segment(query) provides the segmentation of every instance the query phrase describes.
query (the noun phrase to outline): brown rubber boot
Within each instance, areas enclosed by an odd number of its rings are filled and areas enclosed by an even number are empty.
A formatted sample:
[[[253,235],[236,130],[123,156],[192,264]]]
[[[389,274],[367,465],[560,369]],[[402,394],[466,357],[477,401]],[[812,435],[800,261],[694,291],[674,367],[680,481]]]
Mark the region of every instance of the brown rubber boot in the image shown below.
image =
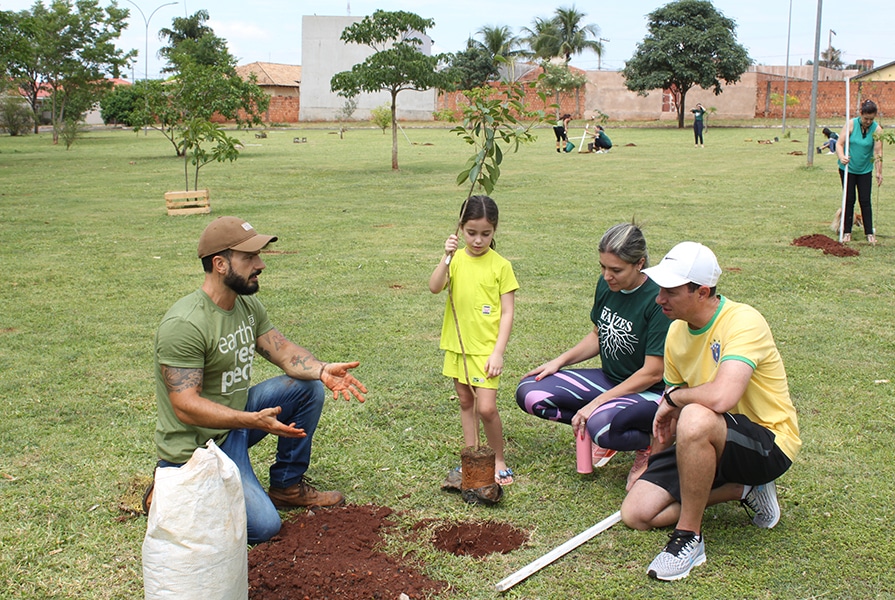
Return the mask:
[[[286,488],[269,487],[268,494],[275,507],[279,509],[284,509],[338,506],[344,504],[344,498],[341,492],[335,491],[319,491],[310,483],[309,478],[305,477],[297,483]]]

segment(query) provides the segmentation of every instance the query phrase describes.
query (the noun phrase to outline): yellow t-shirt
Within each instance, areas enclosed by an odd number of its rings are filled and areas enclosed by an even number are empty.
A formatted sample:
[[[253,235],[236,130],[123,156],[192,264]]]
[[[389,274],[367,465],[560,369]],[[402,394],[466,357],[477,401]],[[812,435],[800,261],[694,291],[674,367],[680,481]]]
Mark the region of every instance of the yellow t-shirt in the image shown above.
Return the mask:
[[[670,326],[665,346],[665,368],[664,377],[666,384],[694,387],[714,380],[721,362],[728,360],[738,360],[750,365],[754,371],[742,396],[730,413],[744,415],[754,422],[772,431],[776,437],[776,444],[793,461],[801,446],[796,412],[790,397],[785,369],[769,327],[760,313],[749,305],[733,302],[721,296],[718,309],[710,322],[700,330],[691,330],[684,320],[675,320]]]
[[[491,249],[480,257],[471,257],[461,248],[455,253],[450,265],[451,291],[464,345],[465,352],[470,355],[490,355],[496,345],[501,315],[501,295],[515,291],[519,287],[510,262]],[[447,298],[442,328],[440,348],[457,353],[461,351],[449,298]]]

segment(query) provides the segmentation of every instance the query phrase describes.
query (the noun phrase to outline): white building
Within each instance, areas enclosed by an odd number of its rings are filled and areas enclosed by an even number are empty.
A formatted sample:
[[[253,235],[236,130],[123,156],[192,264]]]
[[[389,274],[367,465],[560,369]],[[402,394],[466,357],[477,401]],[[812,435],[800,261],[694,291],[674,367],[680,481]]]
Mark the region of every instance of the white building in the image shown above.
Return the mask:
[[[345,28],[363,19],[361,17],[341,16],[302,16],[302,68],[300,121],[324,121],[337,119],[336,112],[345,105],[346,99],[331,91],[330,80],[337,72],[350,71],[355,64],[361,63],[375,51],[368,46],[344,42],[339,38]],[[431,120],[433,112],[436,108],[436,91],[432,89],[421,92],[409,90],[400,92],[397,96],[397,119],[402,120]],[[362,93],[356,97],[357,107],[352,119],[366,120],[370,118],[370,111],[379,106],[392,104],[390,93],[384,91],[373,94]],[[423,34],[417,36],[424,42],[420,50],[427,55],[431,55],[432,39]]]

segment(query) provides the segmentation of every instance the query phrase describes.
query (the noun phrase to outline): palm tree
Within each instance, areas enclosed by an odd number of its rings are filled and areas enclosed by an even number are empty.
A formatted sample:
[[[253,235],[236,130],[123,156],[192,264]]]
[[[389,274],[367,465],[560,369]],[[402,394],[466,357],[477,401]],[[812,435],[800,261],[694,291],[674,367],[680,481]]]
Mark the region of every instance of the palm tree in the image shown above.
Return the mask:
[[[559,33],[559,52],[556,56],[563,56],[567,64],[573,54],[580,54],[587,50],[591,50],[600,58],[603,49],[599,38],[600,30],[596,24],[580,25],[586,14],[578,11],[574,6],[570,8],[557,8],[553,20]]]
[[[495,65],[499,70],[505,59],[509,72],[509,79],[515,82],[515,57],[525,54],[520,38],[514,35],[508,26],[484,26],[477,33],[483,40],[475,42],[490,54]]]
[[[518,37],[512,34],[511,29],[507,26],[483,26],[477,33],[482,38],[479,43],[493,56],[500,56],[506,58],[510,58],[520,53],[520,41]]]
[[[534,57],[546,60],[559,56],[561,51],[561,44],[560,31],[554,19],[544,19],[536,16],[531,27],[523,27],[524,34],[523,39],[530,49],[529,54]]]
[[[581,25],[581,21],[587,14],[578,11],[574,6],[570,8],[557,8],[552,19],[535,18],[531,28],[522,28],[525,33],[524,41],[528,43],[533,56],[547,60],[558,57],[563,58],[567,64],[570,60],[572,55],[591,50],[596,53],[598,57],[602,55],[603,46],[599,39],[600,30],[596,24]]]

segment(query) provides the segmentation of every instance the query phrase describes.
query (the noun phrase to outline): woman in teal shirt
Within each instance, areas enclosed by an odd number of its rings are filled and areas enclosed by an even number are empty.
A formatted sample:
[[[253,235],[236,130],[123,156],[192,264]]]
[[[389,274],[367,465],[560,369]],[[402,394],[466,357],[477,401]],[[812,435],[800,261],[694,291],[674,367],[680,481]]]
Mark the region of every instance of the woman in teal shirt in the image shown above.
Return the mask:
[[[875,232],[873,226],[871,201],[874,164],[876,165],[876,177],[878,186],[882,184],[882,142],[879,136],[882,132],[882,128],[875,120],[878,111],[877,106],[872,100],[866,100],[861,104],[860,116],[849,121],[840,133],[840,139],[848,139],[847,143],[838,143],[836,149],[839,160],[839,170],[840,178],[846,188],[845,210],[842,242],[850,242],[856,196],[860,205],[865,235],[870,244],[876,244]],[[847,146],[849,155],[844,154]],[[845,168],[848,172],[846,180]]]

